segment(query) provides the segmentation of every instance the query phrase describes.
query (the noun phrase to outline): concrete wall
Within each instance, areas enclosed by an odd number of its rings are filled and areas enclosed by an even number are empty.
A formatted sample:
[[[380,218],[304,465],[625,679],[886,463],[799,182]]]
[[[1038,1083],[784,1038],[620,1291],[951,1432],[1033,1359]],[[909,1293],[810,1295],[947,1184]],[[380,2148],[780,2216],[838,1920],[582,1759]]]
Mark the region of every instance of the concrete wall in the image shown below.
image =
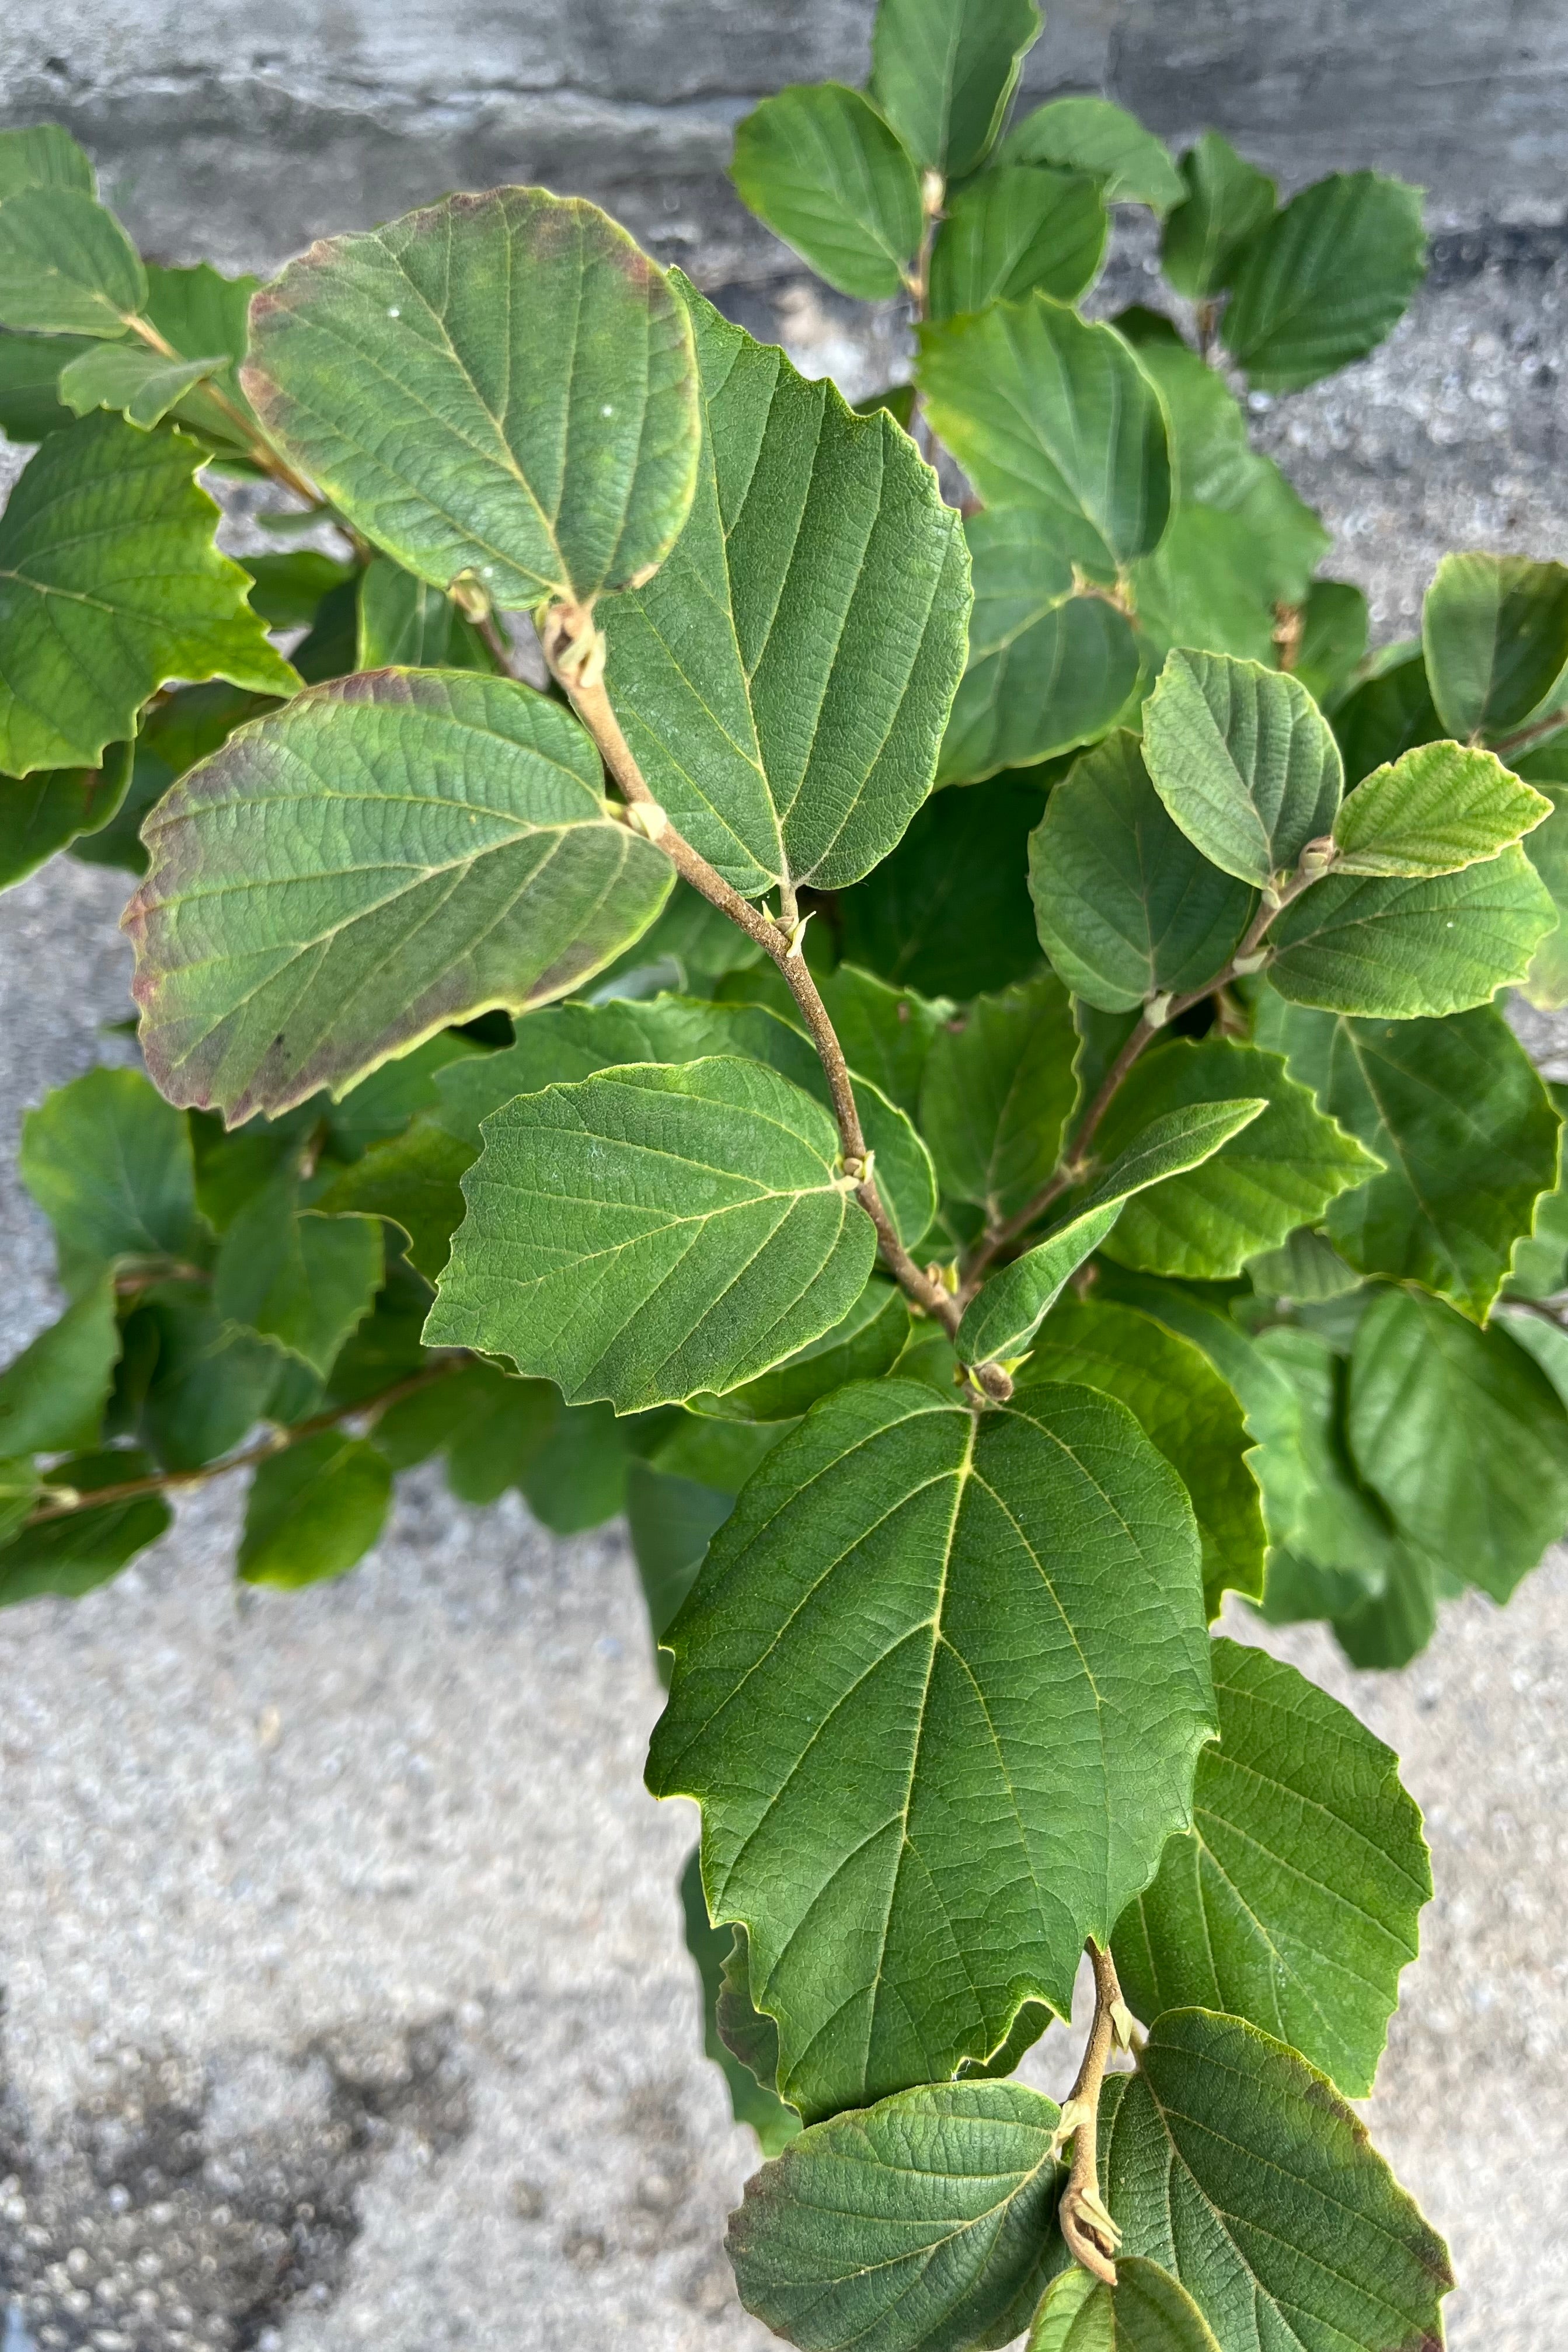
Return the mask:
[[[865,76],[871,0],[15,0],[0,16],[0,122],[60,120],[90,146],[126,218],[154,252],[255,265],[277,261],[317,234],[381,219],[452,187],[533,178],[605,200],[666,257],[683,259],[709,282],[764,278],[784,264],[781,250],[747,218],[722,180],[733,122],[761,95],[787,80]],[[1026,68],[1026,91],[1104,87],[1175,139],[1215,122],[1291,181],[1339,165],[1377,163],[1425,184],[1440,221],[1557,217],[1568,153],[1568,8],[1552,0],[1062,0]]]

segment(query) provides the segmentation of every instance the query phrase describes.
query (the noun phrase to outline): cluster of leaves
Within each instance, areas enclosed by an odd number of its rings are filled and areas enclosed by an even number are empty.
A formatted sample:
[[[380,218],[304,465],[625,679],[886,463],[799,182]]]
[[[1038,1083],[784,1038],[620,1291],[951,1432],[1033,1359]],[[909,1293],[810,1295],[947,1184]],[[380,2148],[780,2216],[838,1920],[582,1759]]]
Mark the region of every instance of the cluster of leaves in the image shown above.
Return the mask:
[[[1325,535],[1247,439],[1214,340],[1258,383],[1303,383],[1386,331],[1420,269],[1411,193],[1359,174],[1291,202],[1212,138],[1180,163],[1101,100],[1057,101],[1000,135],[1035,10],[969,0],[883,0],[871,92],[785,91],[741,128],[742,189],[837,285],[916,301],[922,446],[939,432],[978,496],[962,517],[885,400],[858,415],[654,265],[594,206],[522,188],[460,197],[315,248],[268,288],[142,266],[59,131],[0,135],[0,422],[39,443],[0,522],[0,844],[9,880],[61,845],[131,868],[142,1071],[90,1071],[28,1117],[20,1172],[55,1228],[67,1310],[0,1378],[0,1601],[88,1591],[158,1538],[179,1485],[247,1468],[241,1575],[290,1587],[344,1571],[377,1538],[398,1469],[435,1458],[467,1503],[512,1488],[563,1531],[626,1513],[670,1688],[647,1779],[703,1808],[685,1895],[717,2054],[769,2154],[731,2234],[746,2304],[799,2345],[913,2352],[1005,2342],[1229,2352],[1307,2337],[1376,2352],[1439,2340],[1447,2259],[1345,2104],[1368,2092],[1430,1881],[1417,1816],[1386,1749],[1291,1668],[1209,1633],[1228,1591],[1277,1618],[1326,1616],[1358,1662],[1406,1659],[1463,1584],[1504,1597],[1568,1522],[1568,1204],[1559,1181],[1560,1113],[1495,1006],[1508,985],[1568,997],[1558,915],[1568,888],[1568,572],[1513,558],[1450,557],[1428,592],[1421,643],[1370,659],[1356,592],[1313,577]],[[1167,275],[1200,304],[1201,352],[1146,317],[1089,326],[1075,311],[1121,201],[1164,209]],[[202,467],[266,473],[345,551],[225,559]],[[1087,1945],[1098,1998],[1085,2067],[1064,2107],[1006,2078],[1071,1991]],[[531,630],[550,685],[519,678]]]

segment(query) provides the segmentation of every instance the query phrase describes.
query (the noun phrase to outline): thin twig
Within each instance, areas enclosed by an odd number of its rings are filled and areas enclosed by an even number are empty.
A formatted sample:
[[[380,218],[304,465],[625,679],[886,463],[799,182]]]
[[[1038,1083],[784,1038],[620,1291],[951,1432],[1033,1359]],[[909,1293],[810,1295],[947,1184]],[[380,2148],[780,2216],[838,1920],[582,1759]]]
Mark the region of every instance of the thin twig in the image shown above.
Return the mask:
[[[1511,755],[1528,750],[1531,745],[1568,729],[1568,709],[1561,709],[1528,723],[1500,738],[1489,747],[1500,759],[1505,761]]]
[[[1074,2147],[1069,2173],[1058,2204],[1058,2218],[1063,2238],[1078,2263],[1097,2279],[1113,2287],[1117,2284],[1114,2258],[1121,2234],[1101,2200],[1098,2170],[1098,2111],[1108,2060],[1129,2019],[1111,1957],[1090,1940],[1086,1946],[1095,1979],[1096,2005],[1088,2043],[1070,2095],[1061,2112],[1057,2133],[1063,2143],[1070,2136]]]

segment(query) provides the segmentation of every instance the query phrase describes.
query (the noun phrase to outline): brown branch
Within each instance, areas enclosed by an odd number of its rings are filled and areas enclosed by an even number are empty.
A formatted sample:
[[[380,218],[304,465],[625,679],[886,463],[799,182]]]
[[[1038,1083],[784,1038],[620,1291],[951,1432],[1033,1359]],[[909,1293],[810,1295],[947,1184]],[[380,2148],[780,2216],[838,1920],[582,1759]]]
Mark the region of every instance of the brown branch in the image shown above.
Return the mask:
[[[1100,2199],[1098,2171],[1098,2113],[1102,2084],[1110,2053],[1130,2022],[1112,1958],[1091,1940],[1085,1947],[1094,1972],[1096,2002],[1088,2044],[1070,2095],[1061,2112],[1057,2133],[1061,2142],[1071,2137],[1073,2152],[1068,2177],[1058,2204],[1058,2219],[1063,2238],[1077,2263],[1095,2278],[1113,2287],[1116,2284],[1115,2256],[1121,2234]]]
[[[163,1472],[95,1489],[59,1489],[58,1502],[46,1494],[25,1524],[28,1527],[43,1525],[76,1513],[135,1500],[171,1489],[198,1485],[237,1470],[255,1467],[305,1439],[350,1420],[363,1418],[373,1423],[392,1405],[461,1369],[471,1360],[466,1351],[445,1358],[365,1400],[324,1411],[287,1428],[242,1453],[195,1468]]]
[[[587,606],[557,604],[550,610],[540,634],[546,659],[594,741],[627,809],[627,820],[668,855],[679,876],[769,954],[790,990],[827,1080],[847,1175],[856,1181],[856,1197],[872,1220],[887,1266],[912,1302],[955,1338],[963,1310],[951,1292],[919,1268],[900,1239],[876,1183],[843,1049],[802,951],[803,925],[795,915],[793,884],[781,884],[782,916],[775,919],[743,898],[676,829],[647,784],[603,685],[603,643]],[[1003,1402],[1012,1393],[1012,1381],[999,1366],[984,1366],[972,1375],[989,1398]]]
[[[1568,727],[1568,709],[1560,709],[1524,725],[1500,738],[1489,747],[1500,759],[1506,761],[1509,756],[1529,749],[1532,745],[1562,731]]]

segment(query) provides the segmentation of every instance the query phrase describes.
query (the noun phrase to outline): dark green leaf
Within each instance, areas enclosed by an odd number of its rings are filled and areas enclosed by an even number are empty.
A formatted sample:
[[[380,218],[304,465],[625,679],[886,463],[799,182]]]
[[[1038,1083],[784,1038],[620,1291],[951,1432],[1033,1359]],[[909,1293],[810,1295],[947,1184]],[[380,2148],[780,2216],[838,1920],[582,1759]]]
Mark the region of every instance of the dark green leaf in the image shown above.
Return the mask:
[[[1185,1814],[1194,1758],[1211,1724],[1196,1530],[1180,1482],[1122,1406],[1083,1389],[1043,1386],[980,1418],[923,1385],[891,1379],[837,1391],[766,1456],[714,1541],[692,1597],[668,1636],[677,1657],[672,1697],[650,1751],[649,1783],[658,1794],[693,1793],[704,1803],[704,1874],[711,1913],[748,1926],[752,1999],[780,2023],[783,2091],[810,2116],[874,2097],[890,2086],[939,2077],[1003,2044],[1024,1999],[1044,1999],[1065,2014],[1084,1936],[1104,1936]]]
[[[1003,508],[981,511],[965,520],[975,599],[970,629],[968,662],[943,740],[938,774],[942,782],[976,782],[1006,767],[1021,766],[1058,755],[1103,733],[1127,703],[1137,682],[1140,652],[1125,614],[1104,597],[1073,593],[1074,572],[1031,508]]]
[[[511,681],[458,673],[395,671],[320,687],[239,734],[171,793],[144,828],[153,863],[124,919],[137,946],[143,1051],[165,1093],[223,1110],[230,1121],[294,1105],[324,1085],[338,1091],[446,1024],[498,1003],[519,1012],[578,986],[653,917],[669,887],[668,861],[605,811],[596,755],[574,719],[554,703]],[[269,804],[264,854],[241,815],[261,797]]]
[[[145,873],[148,860],[140,828],[177,776],[218,748],[237,725],[278,708],[275,698],[238,689],[221,679],[169,692],[144,710],[134,748],[129,786],[110,819],[95,832],[79,836],[70,845],[70,854],[83,862],[110,866],[139,876]]]
[[[1201,505],[1174,507],[1159,548],[1129,566],[1129,581],[1147,669],[1153,670],[1178,646],[1202,646],[1211,653],[1272,667],[1277,621],[1266,585],[1271,572],[1268,544],[1240,515]]]
[[[1376,1164],[1361,1145],[1318,1109],[1308,1088],[1289,1076],[1281,1056],[1212,1036],[1197,1043],[1173,1039],[1134,1064],[1100,1127],[1096,1147],[1102,1160],[1127,1149],[1152,1120],[1184,1107],[1263,1097],[1269,1108],[1236,1134],[1212,1160],[1128,1204],[1108,1244],[1109,1254],[1129,1266],[1199,1280],[1223,1279],[1237,1274],[1250,1256],[1281,1243],[1297,1224],[1316,1220],[1331,1199],[1376,1173]]]
[[[1113,1948],[1124,1994],[1134,2012],[1149,2019],[1168,2009],[1201,2007],[1245,2018],[1296,2048],[1352,2098],[1369,2095],[1404,1968],[1416,1956],[1418,1916],[1433,1887],[1418,1809],[1399,1784],[1396,1758],[1343,1707],[1289,1664],[1222,1638],[1213,1652],[1221,1740],[1201,1755],[1194,1790],[1193,1832],[1168,1845],[1158,1875],[1118,1924]]]
[[[1369,610],[1363,591],[1352,583],[1335,580],[1315,580],[1310,583],[1302,610],[1302,626],[1293,667],[1296,675],[1321,707],[1340,694],[1366,654],[1369,631]],[[1350,768],[1346,769],[1351,780],[1367,772],[1363,767]]]
[[[132,1360],[135,1327],[145,1329],[152,1360],[144,1392],[128,1424],[168,1468],[181,1470],[199,1467],[231,1452],[268,1412],[279,1384],[300,1368],[281,1368],[278,1350],[254,1335],[226,1323],[212,1307],[205,1287],[169,1284],[149,1293],[125,1328],[125,1360]]]
[[[1294,1230],[1284,1244],[1248,1261],[1247,1271],[1258,1295],[1296,1303],[1315,1303],[1344,1295],[1359,1286],[1358,1272],[1341,1257],[1325,1234],[1305,1224]],[[1294,1075],[1305,1075],[1299,1066]]]
[[[291,693],[298,682],[246,603],[248,580],[212,542],[218,509],[192,478],[205,454],[197,443],[175,432],[142,433],[113,415],[95,415],[48,437],[26,467],[0,518],[0,637],[6,657],[0,689],[0,766],[18,775],[46,765],[96,764],[106,743],[130,738],[141,705],[164,679],[223,677],[260,692]]]
[[[799,2119],[726,2044],[717,2029],[717,2014],[723,1997],[728,1965],[732,1958],[736,1934],[728,1926],[716,1929],[709,1920],[701,1889],[699,1853],[694,1848],[679,1882],[687,1947],[698,1969],[701,1987],[705,2054],[724,2072],[736,2122],[752,2126],[765,2156],[776,2156],[798,2134]]]
[[[1347,786],[1352,785],[1380,766],[1395,761],[1408,750],[1438,739],[1444,731],[1430,695],[1424,660],[1418,648],[1386,662],[1351,691],[1335,709],[1333,722],[1344,760]]]
[[[248,555],[238,559],[252,581],[250,604],[271,629],[307,627],[312,624],[325,596],[357,578],[353,567],[311,548]]]
[[[1194,300],[1207,300],[1221,292],[1229,283],[1243,246],[1273,218],[1277,194],[1275,181],[1242,158],[1220,133],[1207,131],[1183,157],[1179,167],[1186,195],[1167,215],[1161,248],[1162,268],[1175,290]]]
[[[693,1402],[700,1411],[724,1418],[765,1424],[795,1420],[821,1397],[852,1381],[874,1380],[891,1370],[907,1342],[910,1328],[908,1310],[897,1285],[874,1276],[843,1321],[773,1369],[721,1397],[700,1396]]]
[[[1359,878],[1330,875],[1298,898],[1273,924],[1269,978],[1278,991],[1291,1001],[1358,1015],[1398,1020],[1446,1015],[1490,1001],[1500,986],[1523,978],[1537,945],[1556,922],[1556,908],[1521,848],[1513,845],[1493,858],[1448,876],[1412,879]]]
[[[1551,897],[1558,916],[1557,927],[1542,940],[1521,986],[1531,1004],[1552,1011],[1568,1003],[1568,929],[1563,919],[1568,910],[1568,778],[1556,773],[1564,766],[1562,753],[1550,751],[1527,756],[1513,763],[1515,772],[1526,777],[1552,803],[1552,814],[1529,836],[1526,854]]]
[[[1174,823],[1150,782],[1138,740],[1123,729],[1081,760],[1054,791],[1029,845],[1030,884],[1040,939],[1062,979],[1079,996],[1103,1011],[1130,1011],[1158,992],[1181,993],[1203,984],[1225,969],[1256,908],[1251,888],[1211,865]]]
[[[1205,1603],[1211,1617],[1217,1613],[1226,1589],[1257,1599],[1263,1587],[1264,1533],[1258,1484],[1246,1458],[1250,1442],[1237,1396],[1194,1344],[1131,1308],[1092,1297],[1085,1300],[1063,1300],[1049,1315],[1017,1380],[1020,1387],[1037,1380],[1082,1383],[1113,1396],[1131,1410],[1145,1433],[1182,1477],[1193,1504],[1202,1541]]]
[[[930,270],[930,315],[938,320],[983,309],[994,300],[1013,300],[1037,288],[1060,301],[1076,301],[1099,272],[1109,224],[1098,182],[1089,175],[1041,167],[1004,166],[985,173],[952,198],[934,246]]]
[[[1055,100],[1035,110],[1010,131],[998,155],[1000,163],[1048,163],[1089,172],[1102,182],[1106,201],[1143,203],[1160,214],[1184,201],[1186,187],[1163,144],[1125,110],[1102,98],[1087,96]]]
[[[533,1516],[555,1534],[581,1533],[616,1516],[625,1508],[629,1456],[615,1417],[607,1404],[566,1407],[553,1391],[546,1390],[554,1415],[541,1442],[521,1465],[516,1481]],[[460,1482],[468,1459],[466,1441],[452,1448],[447,1469],[454,1492],[462,1492]],[[514,1388],[542,1384],[512,1382]]]
[[[1373,2147],[1359,2118],[1300,2056],[1244,2021],[1195,2008],[1168,2011],[1154,2023],[1136,2075],[1110,2077],[1101,2100],[1100,2192],[1123,2231],[1122,2256],[1145,2256],[1172,2272],[1196,2302],[1225,2352],[1263,2346],[1336,2347],[1336,2352],[1425,2352],[1442,2344],[1440,2299],[1454,2283],[1446,2250]]]
[[[964,998],[1005,987],[1037,968],[1041,958],[1026,876],[1027,837],[1046,804],[1043,788],[1026,774],[1000,777],[976,792],[943,791],[919,813],[900,845],[869,880],[840,897],[837,907],[844,954],[895,985],[909,982],[930,997]]]
[[[81,186],[26,184],[0,198],[0,325],[14,329],[77,333],[118,338],[145,303],[148,283],[140,259],[120,223]]]
[[[158,1539],[172,1524],[172,1513],[160,1495],[154,1493],[60,1516],[48,1522],[24,1529],[0,1547],[0,1607],[48,1593],[77,1598],[111,1579],[136,1554]],[[45,1486],[68,1486],[81,1494],[152,1475],[155,1466],[145,1454],[133,1449],[110,1449],[69,1458],[45,1475]]]
[[[913,162],[881,113],[858,92],[833,81],[790,87],[767,99],[737,125],[731,174],[744,204],[829,283],[844,294],[868,299],[890,299],[905,289],[921,240],[923,223],[920,179]]]
[[[1113,579],[1121,565],[1156,547],[1166,525],[1172,487],[1167,436],[1159,394],[1130,349],[1109,325],[1084,323],[1069,308],[1037,292],[1019,302],[997,303],[982,313],[921,328],[919,377],[934,428],[958,458],[986,504],[1029,507],[1059,555],[1100,582]]]
[[[1043,17],[1034,0],[879,0],[873,35],[870,93],[918,164],[956,181],[980,167],[998,134],[1017,79],[1023,56],[1039,37]]]
[[[1276,391],[1297,390],[1362,358],[1385,338],[1403,314],[1425,271],[1426,242],[1419,190],[1370,171],[1331,174],[1301,190],[1247,247],[1221,325],[1225,342],[1255,387]]]
[[[392,1474],[385,1458],[368,1442],[328,1429],[287,1448],[258,1466],[250,1488],[237,1558],[238,1573],[247,1582],[293,1591],[347,1571],[374,1543],[380,1535],[391,1497]]]
[[[40,1333],[0,1374],[0,1458],[92,1448],[97,1443],[121,1346],[112,1276],[107,1267],[55,1323]]]
[[[450,667],[493,671],[496,663],[477,630],[458,613],[447,596],[385,557],[377,557],[359,578],[357,668],[366,670],[389,667]]]
[[[96,194],[96,180],[91,162],[84,151],[62,128],[50,122],[0,131],[0,202],[27,187],[72,188],[89,196]]]
[[[1436,1625],[1436,1593],[1434,1564],[1405,1544],[1394,1549],[1384,1591],[1332,1617],[1334,1634],[1352,1664],[1363,1668],[1396,1669],[1407,1664],[1431,1640]]]
[[[912,1117],[916,1112],[926,1060],[951,1007],[943,999],[932,1003],[909,988],[897,988],[847,962],[817,982],[850,1068],[878,1087],[890,1100]]]
[[[58,379],[63,364],[82,352],[96,348],[92,338],[17,334],[0,328],[0,431],[14,443],[35,444],[76,421],[58,398]]]
[[[654,1642],[659,1643],[689,1591],[713,1534],[732,1508],[733,1496],[698,1481],[657,1470],[642,1460],[632,1461],[626,1475],[626,1508],[628,1534],[642,1584]],[[668,1658],[661,1654],[659,1664],[668,1680]]]
[[[369,1310],[384,1276],[382,1228],[375,1215],[298,1213],[294,1183],[284,1176],[255,1194],[229,1224],[215,1269],[214,1303],[218,1315],[279,1344],[325,1377],[346,1339]]]
[[[363,532],[410,571],[442,590],[468,572],[497,605],[525,608],[552,594],[581,600],[626,584],[668,555],[690,507],[698,448],[697,385],[687,315],[660,271],[594,205],[525,187],[453,196],[374,231],[318,243],[252,303],[253,351],[244,386],[262,421]]]
[[[1173,819],[1214,866],[1259,887],[1295,869],[1307,845],[1330,834],[1342,796],[1343,766],[1332,732],[1300,681],[1284,673],[1219,655],[1173,651],[1145,711],[1144,752],[1150,776]]]
[[[1552,801],[1509,772],[1489,751],[1436,741],[1408,751],[1394,763],[1374,770],[1342,803],[1333,826],[1337,871],[1352,874],[1419,877],[1449,873],[1490,857],[1540,824],[1552,813]]]
[[[226,363],[212,382],[200,384],[176,404],[174,416],[214,444],[221,457],[248,450],[234,412],[246,420],[252,413],[238,383],[238,370],[247,352],[249,302],[261,285],[255,276],[226,277],[205,262],[191,267],[147,266],[148,291],[143,313],[170,346],[184,360],[223,352]]]
[[[1493,740],[1518,727],[1546,702],[1568,667],[1568,567],[1525,558],[1466,552],[1443,556],[1423,603],[1423,648],[1433,699],[1445,730],[1461,740]]]
[[[482,1158],[464,1181],[468,1210],[426,1332],[434,1344],[476,1345],[555,1381],[573,1402],[605,1396],[622,1412],[741,1384],[840,1322],[866,1284],[875,1250],[874,1229],[837,1170],[837,1137],[826,1112],[801,1090],[763,1066],[721,1055],[679,1066],[637,1065],[516,1099],[487,1121]]]
[[[1076,1043],[1069,999],[1056,975],[1046,972],[994,996],[980,996],[939,1032],[928,1058],[921,1099],[920,1126],[931,1148],[943,1194],[982,1207],[989,1223],[1000,1223],[1025,1207],[1047,1180],[1055,1166],[1075,1091],[1072,1065]]]
[[[1116,2263],[1117,2284],[1113,2290],[1075,2264],[1058,2273],[1042,2301],[1032,2326],[1025,2352],[1220,2352],[1216,2341],[1196,2304],[1174,2278],[1144,2257],[1128,2256]]]
[[[222,371],[228,364],[226,354],[207,355],[189,360],[172,359],[142,344],[106,342],[93,345],[64,367],[58,381],[61,401],[79,418],[100,407],[123,414],[130,424],[145,430],[159,423],[178,402],[204,379]]]
[[[654,793],[689,839],[742,891],[753,897],[784,877],[826,888],[855,881],[888,855],[929,793],[943,725],[963,664],[970,599],[959,519],[942,503],[933,475],[887,415],[858,419],[829,383],[802,379],[777,348],[757,344],[681,282],[697,339],[705,429],[693,515],[672,558],[648,585],[606,613],[607,686],[628,740]]]
[[[408,1255],[418,1271],[434,1283],[446,1265],[453,1234],[466,1210],[459,1180],[476,1157],[476,1147],[456,1138],[428,1118],[419,1118],[405,1133],[373,1148],[335,1178],[316,1204],[332,1218],[353,1214],[393,1220],[408,1237]]]
[[[74,1297],[91,1286],[102,1267],[120,1257],[180,1257],[196,1244],[194,1164],[185,1118],[163,1100],[140,1072],[98,1068],[56,1090],[24,1118],[18,1167],[23,1182],[54,1226],[62,1281]]]
[[[0,778],[0,888],[24,878],[59,849],[110,821],[124,799],[132,771],[132,746],[128,743],[109,747],[99,768],[36,771],[25,779]]]
[[[1414,1548],[1503,1601],[1568,1525],[1568,1413],[1546,1376],[1500,1324],[1480,1329],[1439,1300],[1408,1291],[1389,1291],[1376,1300],[1360,1325],[1352,1360],[1348,1430],[1356,1465]]]
[[[777,2076],[778,2047],[776,2022],[755,2010],[750,1996],[748,1946],[743,1927],[714,1931],[731,1936],[731,1948],[721,1965],[715,2021],[720,2045],[742,2064],[757,2084],[769,2092]],[[784,2144],[798,2134],[799,2121],[795,2110],[782,2107],[789,2126]],[[689,1867],[700,1894],[700,1849],[694,1851]],[[779,2146],[769,2147],[764,2142],[764,2154],[780,2153]]]

